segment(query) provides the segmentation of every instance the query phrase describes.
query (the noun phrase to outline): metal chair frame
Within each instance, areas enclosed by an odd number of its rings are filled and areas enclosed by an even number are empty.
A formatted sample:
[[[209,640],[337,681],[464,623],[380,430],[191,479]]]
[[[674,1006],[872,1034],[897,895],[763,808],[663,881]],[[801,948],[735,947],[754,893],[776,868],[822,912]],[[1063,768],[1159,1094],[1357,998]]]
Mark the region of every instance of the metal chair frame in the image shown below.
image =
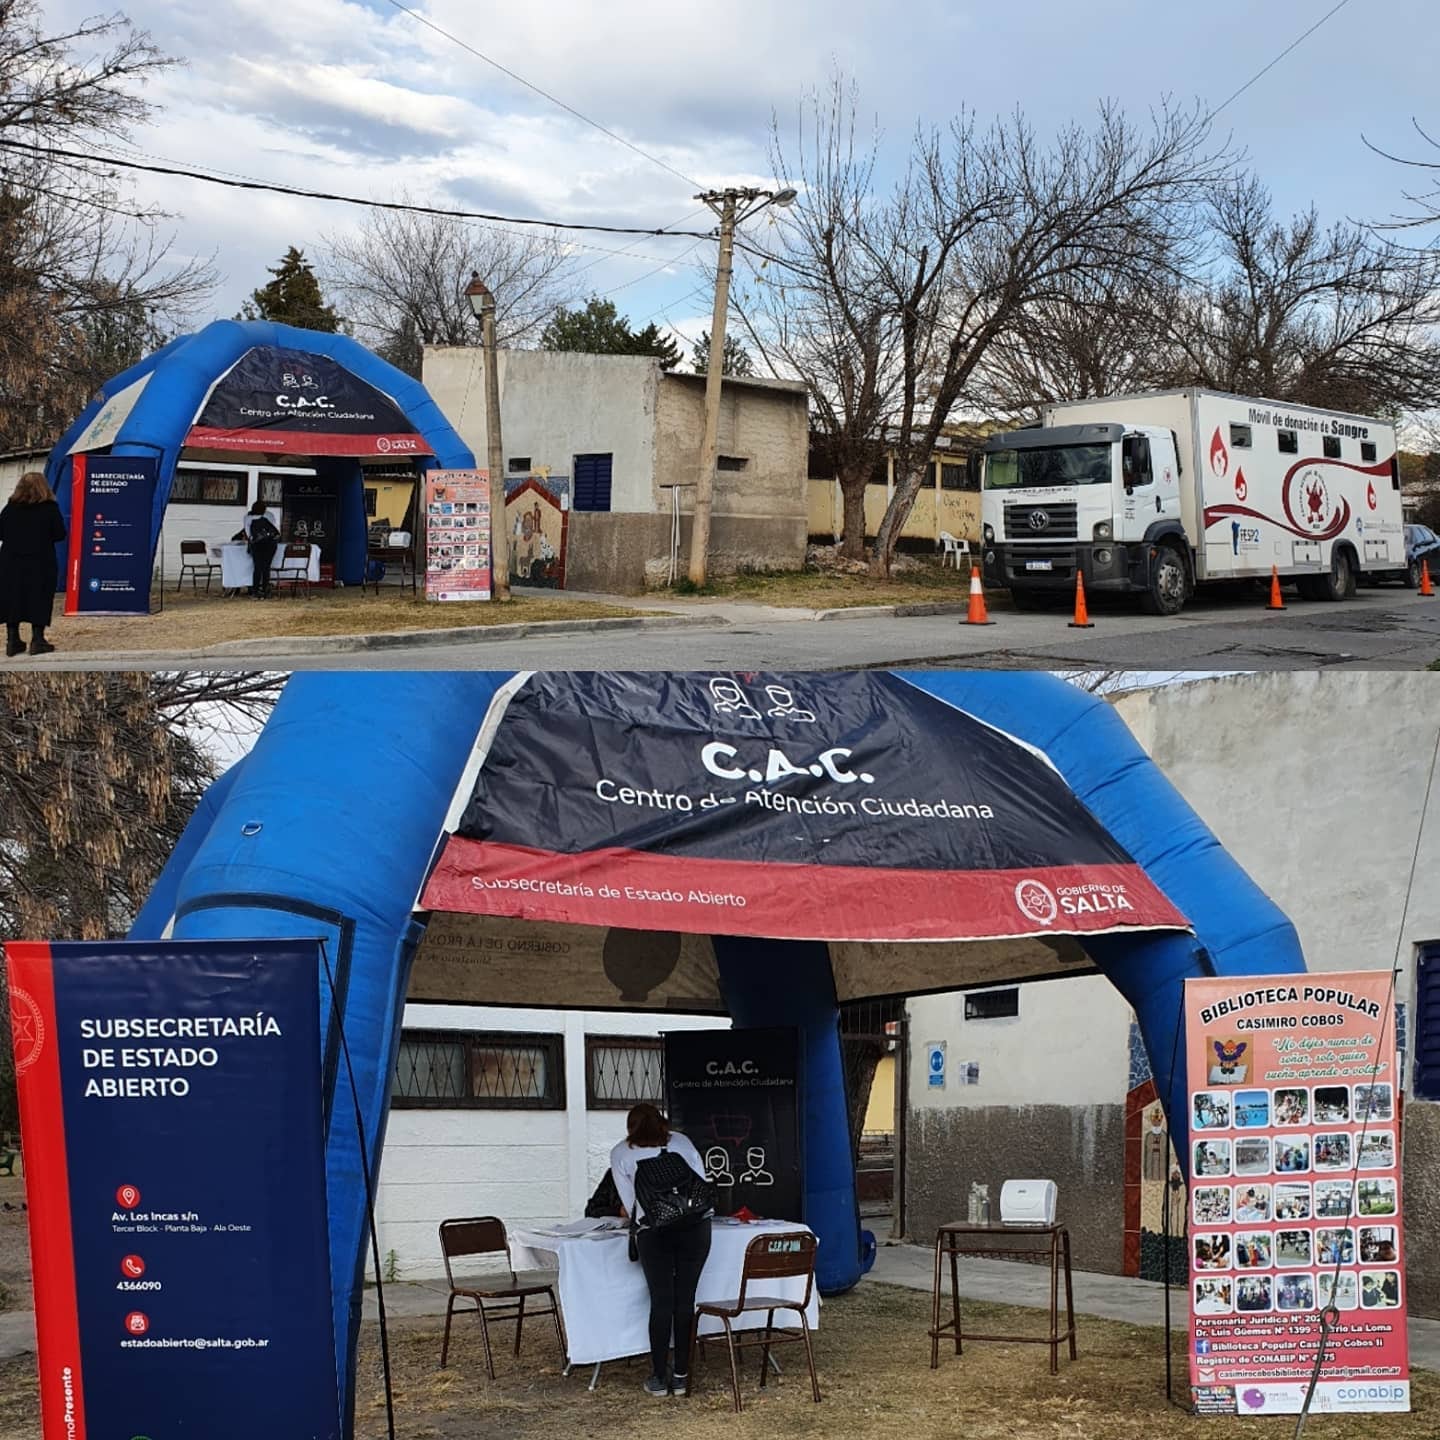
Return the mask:
[[[520,1285],[512,1267],[508,1269],[508,1285],[457,1284],[452,1270],[452,1259],[503,1253],[510,1264],[508,1238],[503,1220],[493,1216],[443,1220],[439,1227],[440,1244],[449,1289],[440,1367],[447,1366],[452,1323],[455,1313],[471,1313],[462,1302],[471,1301],[480,1320],[488,1377],[495,1380],[494,1358],[489,1331],[491,1322],[516,1322],[513,1355],[519,1357],[524,1319],[552,1315],[562,1363],[567,1364],[567,1343],[558,1301],[551,1284]],[[526,1301],[530,1296],[548,1296],[549,1307],[526,1309]]]
[[[182,588],[187,572],[192,580],[192,591],[198,591],[198,576],[203,573],[206,581],[205,590],[209,593],[212,578],[216,573],[221,573],[222,567],[210,557],[208,544],[201,540],[182,540],[180,547],[181,559],[180,574],[177,583],[177,594]],[[192,561],[189,557],[198,555],[204,557],[201,561]]]
[[[741,1274],[739,1296],[735,1301],[711,1301],[698,1303],[692,1323],[690,1371],[684,1392],[688,1395],[706,1341],[720,1337],[702,1337],[699,1332],[700,1318],[708,1316],[722,1321],[729,1360],[733,1407],[737,1414],[743,1409],[737,1360],[739,1350],[758,1348],[762,1350],[759,1384],[764,1389],[772,1363],[771,1350],[775,1345],[795,1343],[804,1345],[814,1403],[820,1403],[821,1395],[814,1360],[812,1337],[806,1312],[814,1292],[814,1266],[818,1240],[811,1232],[779,1232],[756,1236],[747,1246]],[[807,1281],[803,1298],[798,1301],[748,1293],[751,1282],[802,1277]],[[732,1322],[744,1314],[766,1311],[766,1325],[749,1335],[736,1336]],[[799,1328],[775,1326],[776,1311],[794,1311],[799,1317]]]

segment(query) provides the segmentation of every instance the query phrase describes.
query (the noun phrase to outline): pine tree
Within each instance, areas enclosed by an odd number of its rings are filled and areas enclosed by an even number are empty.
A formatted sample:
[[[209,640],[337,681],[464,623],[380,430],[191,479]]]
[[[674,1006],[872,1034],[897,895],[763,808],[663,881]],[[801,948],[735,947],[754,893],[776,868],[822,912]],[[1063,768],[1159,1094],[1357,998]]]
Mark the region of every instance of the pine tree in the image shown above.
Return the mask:
[[[722,374],[726,376],[749,377],[754,375],[754,365],[751,357],[741,342],[731,335],[727,335],[724,342],[722,360]],[[710,331],[701,331],[700,339],[692,347],[692,363],[695,374],[708,374],[710,351]]]
[[[544,350],[598,354],[655,356],[665,370],[673,369],[682,359],[679,348],[652,323],[639,331],[632,330],[627,319],[619,315],[613,302],[593,296],[583,309],[558,308],[540,337],[540,346]]]
[[[332,307],[326,304],[312,267],[298,248],[291,245],[277,267],[268,269],[273,280],[256,290],[243,309],[240,318],[249,320],[262,319],[311,330],[333,333],[341,329],[341,320]]]

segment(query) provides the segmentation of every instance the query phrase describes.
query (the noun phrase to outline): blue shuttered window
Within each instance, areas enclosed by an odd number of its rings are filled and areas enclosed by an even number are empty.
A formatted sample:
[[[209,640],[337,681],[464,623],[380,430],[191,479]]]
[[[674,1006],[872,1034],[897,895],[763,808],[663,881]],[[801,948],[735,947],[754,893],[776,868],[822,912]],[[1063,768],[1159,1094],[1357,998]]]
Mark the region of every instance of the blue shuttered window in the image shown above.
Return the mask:
[[[609,512],[611,508],[612,454],[575,455],[573,507],[574,511]]]

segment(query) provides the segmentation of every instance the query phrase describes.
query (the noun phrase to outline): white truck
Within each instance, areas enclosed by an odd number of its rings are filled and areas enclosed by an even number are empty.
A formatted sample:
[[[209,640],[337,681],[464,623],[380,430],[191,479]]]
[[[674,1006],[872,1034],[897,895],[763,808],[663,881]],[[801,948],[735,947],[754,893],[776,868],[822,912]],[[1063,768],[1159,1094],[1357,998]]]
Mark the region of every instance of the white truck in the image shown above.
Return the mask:
[[[983,572],[987,584],[1008,588],[1018,608],[1030,608],[1059,593],[1073,593],[1077,570],[1088,592],[1137,592],[1150,613],[1175,615],[1203,582],[1270,578],[1272,566],[1306,598],[1336,600],[1353,597],[1358,576],[1403,572],[1406,562],[1395,428],[1382,420],[1200,389],[1185,389],[1048,405],[1039,426],[994,434],[984,446],[982,478]]]

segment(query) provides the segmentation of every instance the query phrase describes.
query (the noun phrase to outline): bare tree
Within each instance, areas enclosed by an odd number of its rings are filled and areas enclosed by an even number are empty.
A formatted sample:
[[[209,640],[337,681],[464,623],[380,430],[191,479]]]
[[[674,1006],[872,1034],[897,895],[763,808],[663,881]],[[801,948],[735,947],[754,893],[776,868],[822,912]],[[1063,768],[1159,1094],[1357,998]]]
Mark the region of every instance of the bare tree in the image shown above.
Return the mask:
[[[883,578],[941,432],[956,406],[972,397],[973,377],[994,346],[1037,309],[1091,278],[1118,294],[1131,280],[1181,265],[1195,236],[1198,204],[1221,174],[1221,159],[1205,150],[1208,130],[1200,111],[1162,108],[1142,130],[1111,106],[1104,106],[1093,129],[1069,126],[1046,149],[1020,114],[979,136],[963,116],[944,139],[936,133],[918,135],[910,169],[892,199],[890,226],[900,243],[886,277],[894,313],[900,318],[902,380],[895,451],[896,485],[871,557],[872,574]]]
[[[1286,221],[1275,218],[1269,191],[1253,176],[1241,176],[1217,190],[1209,219],[1220,252],[1210,280],[1184,288],[1169,307],[1168,380],[1367,414],[1429,409],[1440,402],[1440,254],[1401,246],[1353,223],[1323,226],[1313,208]]]
[[[477,272],[497,297],[497,337],[501,346],[520,347],[534,341],[556,310],[578,299],[573,254],[564,242],[552,236],[528,234],[431,215],[389,211],[372,212],[357,232],[327,236],[328,255],[323,264],[325,283],[338,296],[353,331],[398,367],[418,377],[425,344],[473,344],[479,342],[479,326],[464,292],[472,272]]]
[[[1109,275],[1078,274],[1061,283],[1056,292],[1028,306],[1015,324],[998,334],[972,378],[967,398],[972,408],[988,417],[1020,423],[1038,422],[1043,405],[1059,401],[1138,392],[1171,383],[1169,321],[1179,287],[1169,273],[1154,274],[1151,284],[1137,282],[1122,290]]]
[[[67,30],[46,34],[36,0],[0,0],[0,392],[0,446],[45,443],[85,404],[117,358],[126,365],[141,357],[131,351],[183,317],[213,287],[214,275],[206,262],[172,260],[160,227],[164,214],[136,201],[100,160],[74,160],[55,156],[52,148],[93,152],[127,136],[131,127],[147,119],[154,108],[141,91],[146,82],[174,64],[120,14],[86,20]]]
[[[866,486],[884,454],[884,433],[899,394],[898,325],[883,282],[886,258],[897,237],[886,228],[883,204],[874,192],[877,136],[861,144],[856,132],[856,90],[836,75],[827,92],[809,97],[801,106],[793,152],[782,142],[777,125],[771,134],[774,173],[802,196],[795,209],[781,213],[767,243],[739,245],[749,269],[733,300],[743,328],[760,361],[774,377],[802,379],[808,388],[813,420],[834,465],[843,500],[843,556],[858,560],[864,556]]]
[[[15,674],[0,679],[0,939],[105,939],[125,934],[171,853],[202,794],[216,775],[213,735],[240,724],[253,730],[268,714],[281,689],[281,677],[248,673],[116,674],[88,673],[48,676]],[[0,1002],[0,1130],[15,1128],[8,1007]]]

